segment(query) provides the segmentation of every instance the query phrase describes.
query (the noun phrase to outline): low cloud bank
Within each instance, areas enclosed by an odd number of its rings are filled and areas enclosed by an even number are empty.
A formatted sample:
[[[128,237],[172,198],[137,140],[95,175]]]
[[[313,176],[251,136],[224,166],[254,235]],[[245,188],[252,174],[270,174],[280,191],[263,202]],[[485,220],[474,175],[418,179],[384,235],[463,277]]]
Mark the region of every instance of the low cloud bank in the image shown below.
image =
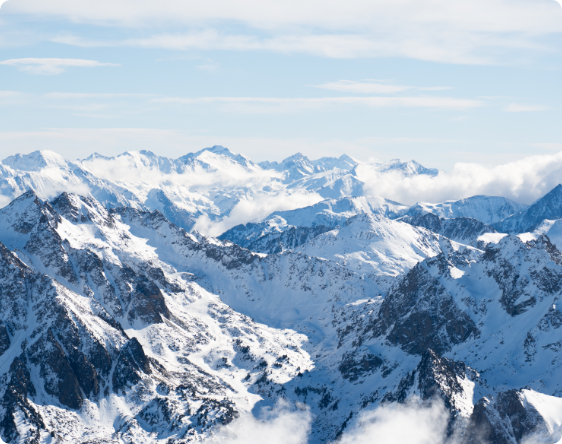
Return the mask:
[[[414,401],[407,404],[392,404],[383,406],[371,411],[363,413],[358,420],[357,424],[354,428],[343,434],[338,444],[392,444],[398,443],[419,444],[441,444],[446,442],[446,428],[449,414],[441,402],[435,402],[430,405],[424,405]]]
[[[316,204],[324,198],[315,193],[297,192],[289,193],[283,192],[273,196],[268,194],[260,194],[250,197],[243,198],[233,207],[228,216],[218,221],[212,221],[207,215],[203,215],[198,218],[193,230],[211,236],[218,236],[234,226],[247,223],[251,221],[258,221],[277,211],[291,210]]]
[[[406,204],[413,204],[419,201],[437,203],[449,200],[456,200],[480,194],[506,197],[521,203],[529,204],[543,195],[562,182],[562,152],[557,154],[532,156],[516,161],[497,166],[486,166],[474,163],[457,163],[451,172],[441,172],[437,177],[432,177],[423,175],[404,178],[397,172],[382,174],[376,172],[374,166],[364,164],[357,167],[357,177],[365,183],[365,194],[382,196]]]
[[[551,155],[538,155],[497,166],[487,166],[475,163],[457,163],[451,172],[441,172],[435,177],[424,175],[406,177],[399,171],[380,173],[376,170],[376,166],[371,164],[361,164],[356,167],[357,178],[365,183],[363,195],[380,196],[408,205],[412,205],[418,202],[440,203],[449,200],[457,200],[477,195],[503,196],[520,203],[530,204],[547,193],[562,182],[562,152]],[[295,193],[282,192],[277,195],[266,194],[247,197],[240,200],[225,219],[212,221],[208,216],[202,216],[197,222],[195,229],[205,234],[216,236],[238,224],[261,220],[273,212],[300,208],[317,203],[323,199],[317,194]]]
[[[355,422],[330,444],[394,444],[398,443],[411,444],[464,444],[466,439],[461,436],[462,432],[447,437],[447,426],[450,415],[439,398],[430,404],[420,402],[417,397],[404,404],[393,403],[381,406],[373,410],[361,413]],[[273,409],[269,408],[263,409],[258,419],[248,413],[241,416],[228,425],[220,428],[214,435],[204,441],[205,444],[274,444],[307,444],[312,440],[310,435],[313,418],[307,406],[301,405],[291,406],[285,401],[280,401]],[[558,431],[553,434],[533,434],[524,438],[522,444],[542,444],[558,442]]]
[[[260,418],[256,418],[250,414],[244,414],[228,425],[223,427],[213,436],[204,442],[207,444],[307,444],[312,418],[308,409],[302,408],[291,409],[287,402],[280,402],[274,409],[262,409]]]

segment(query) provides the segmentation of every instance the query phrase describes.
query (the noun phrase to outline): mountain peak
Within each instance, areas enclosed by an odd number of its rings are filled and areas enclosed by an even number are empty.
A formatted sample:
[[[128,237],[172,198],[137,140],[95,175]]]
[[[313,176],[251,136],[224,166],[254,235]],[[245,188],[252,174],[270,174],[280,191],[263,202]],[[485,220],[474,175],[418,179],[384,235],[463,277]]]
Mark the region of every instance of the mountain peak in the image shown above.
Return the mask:
[[[67,165],[67,161],[60,155],[50,150],[43,150],[39,151],[35,151],[31,153],[22,155],[23,154],[18,154],[10,156],[2,161],[2,164],[21,171],[38,171],[44,168],[55,167],[64,167]]]
[[[245,167],[253,167],[254,163],[250,159],[245,156],[241,154],[234,153],[226,147],[219,145],[214,145],[214,146],[205,148],[194,153],[189,153],[177,159],[178,160],[185,163],[193,159],[200,158],[204,158],[211,154],[228,158]]]
[[[546,219],[551,220],[562,219],[562,184],[559,184],[542,197],[538,199],[526,209],[505,219],[498,224],[499,231],[524,233],[526,231],[531,231]]]
[[[377,168],[379,172],[384,173],[392,171],[397,171],[401,172],[407,176],[424,175],[435,176],[439,174],[439,170],[432,168],[427,168],[422,165],[414,160],[403,162],[399,159],[392,159],[389,161],[377,164]]]

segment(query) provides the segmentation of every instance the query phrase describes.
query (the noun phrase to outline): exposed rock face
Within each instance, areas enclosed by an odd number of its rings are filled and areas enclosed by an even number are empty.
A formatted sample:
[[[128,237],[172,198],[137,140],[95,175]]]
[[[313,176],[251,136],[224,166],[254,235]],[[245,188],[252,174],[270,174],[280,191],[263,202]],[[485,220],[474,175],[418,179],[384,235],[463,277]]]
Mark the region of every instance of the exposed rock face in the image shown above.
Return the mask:
[[[432,264],[444,260],[442,256],[427,261],[414,267],[405,277],[403,281],[384,299],[375,324],[367,329],[373,331],[375,336],[385,335],[389,342],[400,347],[408,353],[421,354],[430,349],[443,353],[450,350],[453,346],[466,341],[471,337],[476,337],[479,333],[478,329],[468,314],[462,311],[442,284],[429,273],[425,264]]]
[[[439,356],[433,350],[429,349],[423,353],[417,367],[403,378],[394,392],[388,392],[383,399],[383,402],[405,402],[414,395],[423,401],[432,402],[441,400],[450,414],[448,430],[449,436],[455,431],[463,430],[472,412],[472,400],[474,381],[478,375],[475,371],[466,366],[463,362],[459,362]]]
[[[435,233],[437,233],[457,242],[470,245],[476,245],[479,236],[488,233],[496,233],[497,231],[490,226],[474,218],[462,217],[448,219],[440,218],[437,214],[421,212],[411,216],[405,216],[399,219],[400,220],[415,226],[423,227]]]
[[[535,287],[540,291],[550,295],[558,293],[562,287],[562,270],[558,267],[542,266],[541,262],[537,261],[538,265],[531,264],[528,275],[521,275],[521,269],[533,261],[537,251],[541,251],[544,259],[548,258],[556,265],[562,264],[562,255],[546,236],[541,236],[536,240],[526,243],[524,249],[522,242],[516,237],[505,238],[499,245],[488,245],[482,259],[486,265],[487,275],[493,278],[501,290],[502,294],[500,301],[506,312],[512,316],[520,315],[537,304],[537,297],[531,289]],[[500,253],[507,247],[516,248],[512,254],[506,256]]]
[[[372,372],[379,368],[383,363],[383,361],[380,357],[368,352],[360,354],[356,351],[352,353],[346,353],[343,357],[341,363],[338,368],[344,379],[348,379],[352,382],[356,381],[358,377]]]
[[[467,431],[467,443],[472,444],[504,444],[521,443],[524,438],[532,436],[542,442],[552,442],[549,438],[550,434],[546,422],[533,405],[527,401],[524,392],[513,389],[505,392],[500,392],[494,399],[483,398],[478,401],[474,408]]]
[[[246,247],[250,250],[261,253],[272,254],[282,253],[283,251],[290,250],[302,245],[321,234],[331,230],[333,228],[322,225],[311,227],[292,227],[285,231],[279,234],[267,234],[255,240]]]
[[[82,405],[84,399],[80,387],[77,376],[74,372],[67,359],[61,345],[55,339],[50,328],[45,337],[35,343],[31,348],[31,362],[40,367],[40,375],[45,381],[44,389],[47,393],[56,397],[64,405],[73,409],[79,409]]]
[[[545,219],[555,220],[562,218],[562,185],[558,185],[544,196],[540,198],[527,208],[513,215],[508,217],[493,226],[500,232],[516,233],[520,233],[532,231],[537,226]]]
[[[11,344],[10,336],[7,328],[4,322],[0,320],[0,357],[8,350]],[[1,293],[0,296],[1,298]]]
[[[245,225],[238,225],[227,231],[218,237],[220,240],[229,241],[255,252],[269,254],[274,254],[281,253],[287,250],[291,250],[307,242],[315,237],[332,229],[333,228],[323,225],[316,225],[312,227],[302,227],[288,226],[284,223],[279,227],[271,226],[270,222],[263,222],[261,223],[249,223]]]
[[[113,390],[117,393],[121,392],[125,393],[129,385],[134,385],[140,381],[143,373],[148,375],[152,373],[149,361],[136,337],[132,339],[125,344],[120,351],[114,371],[112,380],[113,386]]]
[[[2,399],[2,407],[5,409],[3,418],[0,422],[0,432],[4,440],[8,442],[14,442],[20,438],[31,444],[40,444],[41,429],[45,429],[45,425],[40,415],[34,407],[28,400],[28,396],[35,396],[36,392],[28,369],[24,361],[26,356],[22,356],[22,359],[16,357],[11,364],[8,373],[2,376],[2,380],[5,390]],[[26,436],[20,436],[16,422],[17,415],[23,414],[30,426],[25,435]]]

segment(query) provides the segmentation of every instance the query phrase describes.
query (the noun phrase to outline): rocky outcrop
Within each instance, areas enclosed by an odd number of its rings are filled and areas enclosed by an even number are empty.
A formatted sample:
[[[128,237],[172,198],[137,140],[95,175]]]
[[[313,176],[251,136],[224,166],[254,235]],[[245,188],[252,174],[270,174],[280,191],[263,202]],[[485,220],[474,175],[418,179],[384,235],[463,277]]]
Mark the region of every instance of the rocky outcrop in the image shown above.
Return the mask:
[[[505,444],[520,443],[526,438],[532,436],[540,442],[553,442],[548,439],[550,435],[546,422],[534,406],[526,400],[523,392],[514,389],[500,393],[493,398],[482,398],[476,404],[472,413],[467,431],[467,444]]]
[[[402,217],[399,220],[410,224],[416,226],[425,228],[433,232],[444,236],[449,239],[463,244],[476,245],[479,236],[488,233],[496,233],[497,231],[490,226],[476,219],[467,217],[460,217],[449,219],[442,218],[432,213],[421,212],[416,214]]]
[[[380,357],[365,351],[362,352],[356,351],[345,353],[338,368],[343,378],[352,382],[356,381],[359,377],[364,376],[378,369],[383,363],[383,361]]]
[[[11,342],[9,333],[7,328],[5,324],[1,319],[0,321],[0,357],[10,348]]]
[[[112,379],[113,389],[115,393],[126,392],[127,388],[140,382],[142,378],[142,374],[151,374],[152,370],[148,359],[141,345],[136,338],[131,338],[122,348],[118,356]]]
[[[562,185],[559,184],[553,189],[545,195],[537,200],[527,208],[513,215],[506,218],[493,226],[500,232],[515,233],[521,233],[533,231],[533,229],[546,219],[553,220],[562,218]]]
[[[313,227],[291,227],[281,233],[270,233],[262,236],[250,243],[246,248],[259,253],[272,254],[277,254],[287,250],[291,250],[332,229],[333,228],[322,225],[318,225]],[[227,238],[221,235],[221,239],[227,239]]]
[[[465,427],[466,421],[472,412],[472,400],[474,381],[478,374],[463,363],[440,356],[430,349],[422,354],[421,359],[417,367],[403,378],[395,391],[389,392],[383,397],[383,402],[398,402],[403,403],[415,396],[424,401],[441,400],[451,415],[449,421],[449,434],[453,434],[453,430]]]
[[[389,343],[398,346],[408,353],[421,355],[429,348],[440,354],[450,350],[452,346],[459,344],[479,334],[479,330],[467,313],[461,310],[442,284],[427,271],[426,264],[432,264],[444,259],[441,256],[416,265],[390,293],[383,301],[377,318],[374,323],[367,328],[376,337],[384,335]]]

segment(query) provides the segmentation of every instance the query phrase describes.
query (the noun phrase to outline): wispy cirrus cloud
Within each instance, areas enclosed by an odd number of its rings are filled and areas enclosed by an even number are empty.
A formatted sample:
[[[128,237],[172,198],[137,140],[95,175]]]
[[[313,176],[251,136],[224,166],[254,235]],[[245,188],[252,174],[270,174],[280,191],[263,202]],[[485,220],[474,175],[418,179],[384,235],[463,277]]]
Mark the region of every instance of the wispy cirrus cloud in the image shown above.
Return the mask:
[[[505,107],[504,111],[513,113],[528,112],[535,112],[546,111],[548,107],[541,105],[536,105],[524,104],[512,103]]]
[[[10,98],[17,97],[21,95],[21,93],[16,91],[0,91],[0,98]]]
[[[23,71],[29,72],[33,74],[46,75],[56,75],[64,72],[67,68],[74,67],[90,68],[94,67],[113,66],[119,66],[118,64],[110,63],[104,63],[93,60],[77,59],[49,58],[21,58],[19,59],[11,59],[0,62],[0,65],[14,66]]]
[[[339,80],[334,82],[329,82],[318,85],[312,85],[312,87],[340,92],[364,94],[391,94],[403,92],[411,90],[432,91],[447,90],[453,88],[440,86],[432,87],[419,87],[400,85],[385,81],[368,80],[362,81]]]
[[[374,108],[396,107],[411,108],[424,108],[458,110],[465,110],[483,106],[485,102],[478,100],[441,97],[380,97],[334,97],[312,98],[285,98],[263,97],[203,97],[193,98],[169,97],[153,99],[153,102],[184,105],[207,104],[215,104],[223,106],[223,109],[238,112],[264,112],[277,113],[303,111],[314,109],[325,109],[336,106],[364,106]]]
[[[312,0],[253,0],[192,2],[137,0],[82,2],[67,0],[15,0],[6,4],[5,13],[27,14],[42,17],[62,17],[74,22],[100,24],[143,29],[140,38],[125,38],[120,41],[85,40],[77,36],[61,36],[54,41],[81,46],[128,46],[185,50],[259,50],[309,54],[339,58],[368,57],[404,57],[448,63],[476,64],[504,62],[513,63],[512,51],[526,51],[538,55],[557,48],[556,36],[562,36],[562,12],[554,0],[474,0],[470,2],[453,2],[445,0],[360,0],[349,2],[330,0],[323,2],[321,8]],[[239,33],[227,33],[220,24],[240,24]],[[153,25],[161,29],[163,24],[179,32],[158,33]]]
[[[197,65],[196,66],[197,69],[211,73],[216,73],[220,68],[220,64],[217,62],[211,59],[206,59],[201,63]]]
[[[51,38],[52,42],[81,47],[131,47],[180,51],[264,51],[288,54],[304,54],[322,57],[340,59],[390,57],[401,57],[446,63],[483,65],[500,63],[497,49],[502,49],[503,53],[522,49],[536,53],[546,53],[552,49],[548,45],[531,41],[526,37],[512,35],[508,38],[500,34],[483,36],[477,35],[428,35],[422,30],[419,37],[412,31],[405,30],[403,34],[395,35],[393,30],[375,33],[342,31],[338,32],[318,32],[312,33],[305,30],[299,33],[277,31],[264,34],[263,30],[248,29],[242,34],[225,33],[214,29],[184,33],[173,33],[152,34],[145,37],[119,40],[96,40],[68,34]]]
[[[155,94],[131,93],[76,93],[54,92],[49,93],[45,93],[42,97],[47,99],[62,100],[77,100],[100,99],[111,99],[134,98],[150,98],[155,96]]]

